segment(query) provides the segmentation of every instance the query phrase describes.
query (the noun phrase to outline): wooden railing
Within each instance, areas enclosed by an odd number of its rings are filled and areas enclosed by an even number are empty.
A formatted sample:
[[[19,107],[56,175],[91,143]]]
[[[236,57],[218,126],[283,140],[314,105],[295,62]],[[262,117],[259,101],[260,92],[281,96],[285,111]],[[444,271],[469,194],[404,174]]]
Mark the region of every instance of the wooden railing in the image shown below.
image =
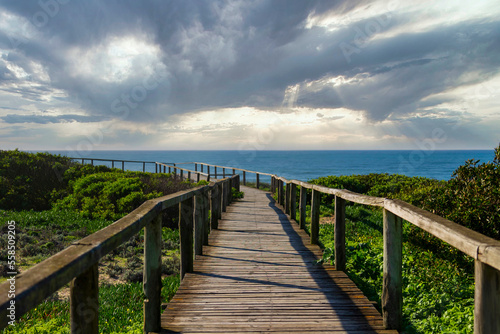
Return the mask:
[[[299,223],[301,228],[305,228],[307,197],[306,193],[307,189],[312,190],[311,203],[311,216],[310,235],[311,243],[317,244],[319,233],[319,218],[320,194],[330,194],[335,196],[335,218],[334,241],[335,269],[345,271],[346,265],[345,226],[345,205],[346,201],[383,208],[383,267],[382,312],[385,328],[401,330],[402,324],[402,219],[422,229],[443,241],[460,250],[475,260],[475,290],[474,333],[491,334],[500,334],[500,242],[453,222],[402,201],[368,196],[346,190],[334,189],[295,180],[289,180],[273,175],[271,183],[271,193],[277,193],[278,203],[283,206],[286,212],[292,219],[296,219],[297,187],[300,186],[299,201]]]
[[[198,162],[183,162],[174,164],[172,164],[176,166],[186,164],[194,165],[194,172],[198,172],[198,168],[201,173],[205,172],[211,177],[218,178],[220,175],[224,178],[229,175],[240,175],[240,181],[243,185],[247,185],[247,174],[255,174],[255,185],[258,190],[262,185],[262,181],[261,177],[264,176],[271,178],[273,174],[249,170],[240,168],[224,166],[204,163]]]
[[[88,158],[76,158],[72,157],[74,158],[69,158],[76,161],[81,161],[82,164],[89,163],[93,165],[97,162],[111,162],[111,168],[115,168],[115,164],[118,166],[122,165],[121,166],[121,170],[125,170],[125,163],[130,164],[142,164],[142,171],[146,173],[146,166],[153,165],[155,165],[155,173],[158,173],[158,163],[153,161],[140,161],[132,160],[110,159]]]
[[[109,226],[74,243],[67,248],[17,276],[15,283],[15,319],[19,318],[69,282],[70,282],[71,333],[98,333],[98,264],[101,258],[121,245],[144,228],[144,272],[143,277],[144,291],[146,298],[144,302],[144,332],[160,331],[161,299],[161,251],[162,221],[165,210],[175,205],[179,205],[180,255],[181,260],[180,275],[182,280],[186,272],[192,272],[194,255],[201,254],[203,245],[207,245],[210,228],[218,229],[218,220],[232,200],[231,187],[239,188],[239,176],[237,175],[202,186],[148,201],[132,212]],[[0,285],[0,329],[5,328],[8,324],[11,305],[10,284],[7,282]]]

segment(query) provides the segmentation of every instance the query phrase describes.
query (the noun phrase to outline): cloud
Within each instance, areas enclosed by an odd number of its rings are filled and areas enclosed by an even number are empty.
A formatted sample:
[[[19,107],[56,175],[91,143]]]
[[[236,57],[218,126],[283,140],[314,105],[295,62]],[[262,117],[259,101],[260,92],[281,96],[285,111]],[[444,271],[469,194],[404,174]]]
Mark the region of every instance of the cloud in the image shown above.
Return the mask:
[[[0,118],[2,120],[6,123],[11,124],[34,123],[38,124],[61,123],[76,122],[83,123],[100,122],[106,119],[102,117],[94,116],[72,115],[69,114],[65,115],[52,116],[50,115],[23,115],[9,114]]]
[[[301,0],[225,1],[221,0],[207,1],[194,0],[176,1],[145,0],[73,1],[51,0],[31,2],[0,0],[0,91],[21,101],[16,107],[9,98],[9,110],[34,102],[40,110],[58,107],[58,116],[31,116],[10,114],[1,118],[6,124],[25,123],[97,122],[113,119],[117,121],[149,125],[168,123],[173,115],[189,115],[207,111],[252,107],[258,110],[292,114],[295,108],[341,108],[350,110],[369,124],[415,119],[424,112],[438,114],[443,108],[451,112],[439,117],[448,118],[454,112],[463,112],[463,97],[448,92],[490,80],[500,75],[500,23],[493,3],[443,7],[442,5],[410,1],[396,5],[382,1],[305,1]],[[77,110],[85,115],[76,115],[73,110]],[[441,13],[446,9],[446,21]]]

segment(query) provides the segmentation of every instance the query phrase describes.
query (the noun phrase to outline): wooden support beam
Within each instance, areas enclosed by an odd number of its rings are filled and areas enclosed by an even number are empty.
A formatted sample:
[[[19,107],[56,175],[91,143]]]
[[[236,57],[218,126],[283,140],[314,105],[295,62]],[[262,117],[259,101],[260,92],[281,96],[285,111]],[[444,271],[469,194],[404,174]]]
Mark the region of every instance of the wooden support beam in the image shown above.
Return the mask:
[[[203,255],[203,242],[205,233],[204,230],[203,210],[204,202],[204,198],[203,194],[195,196],[194,224],[195,246],[195,255]]]
[[[290,214],[290,198],[291,192],[290,183],[287,183],[285,187],[285,212],[286,214]]]
[[[319,191],[313,190],[312,192],[311,215],[311,221],[310,234],[311,244],[318,244],[319,240],[319,222],[320,204],[321,194]]]
[[[259,189],[260,187],[260,177],[259,173],[256,173],[256,188]]]
[[[290,186],[291,187],[290,194],[290,213],[291,219],[296,220],[296,209],[297,191],[297,185],[292,183]]]
[[[210,231],[210,221],[209,217],[210,203],[210,195],[208,191],[207,191],[203,193],[203,206],[202,210],[203,224],[204,236],[203,241],[203,245],[208,246],[209,244],[208,240]]]
[[[383,256],[383,278],[382,301],[382,311],[384,326],[387,329],[391,329],[400,331],[402,327],[402,222],[401,218],[384,208],[383,213],[383,241],[384,245]]]
[[[71,333],[74,334],[81,333],[98,334],[98,264],[94,264],[86,271],[71,281],[70,286],[70,319]]]
[[[182,281],[186,273],[193,271],[193,210],[193,196],[179,203],[179,222],[180,244],[180,252],[181,262],[180,275]]]
[[[334,237],[335,259],[335,269],[341,271],[345,271],[346,267],[346,258],[345,235],[345,200],[339,197],[340,196],[335,196],[335,214]]]
[[[145,296],[143,309],[144,311],[144,333],[159,331],[161,327],[161,286],[162,288],[161,275],[162,267],[161,262],[162,240],[162,214],[160,214],[153,220],[146,225],[144,233],[144,257],[143,288]]]
[[[299,217],[300,215],[299,221],[299,225],[300,229],[305,229],[306,223],[306,216],[307,196],[307,190],[306,188],[301,186],[300,190],[299,209]]]
[[[243,171],[243,185],[247,186],[246,185],[246,173],[247,172]]]
[[[218,187],[214,186],[210,192],[210,210],[211,212],[210,217],[210,221],[211,229],[213,230],[218,229],[218,213],[219,209],[218,208],[218,204],[220,201],[218,202],[218,196],[217,191],[218,193]]]
[[[284,202],[284,182],[281,180],[279,180],[278,183],[278,203],[283,207],[285,203]]]
[[[474,334],[487,334],[500,333],[500,319],[499,315],[500,309],[500,271],[477,260],[475,262],[475,296],[474,319]]]

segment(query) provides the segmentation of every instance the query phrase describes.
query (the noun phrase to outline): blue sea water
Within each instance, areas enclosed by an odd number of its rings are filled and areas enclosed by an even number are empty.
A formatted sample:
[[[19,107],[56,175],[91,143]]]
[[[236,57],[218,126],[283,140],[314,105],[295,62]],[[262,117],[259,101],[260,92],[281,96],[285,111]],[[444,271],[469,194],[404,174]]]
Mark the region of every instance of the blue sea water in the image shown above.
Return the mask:
[[[442,180],[447,180],[451,178],[453,171],[470,159],[475,159],[484,162],[492,161],[494,157],[494,150],[437,150],[433,151],[417,150],[369,150],[321,151],[317,150],[301,151],[193,151],[100,151],[96,150],[88,153],[82,153],[77,156],[73,152],[61,151],[50,151],[53,153],[80,158],[150,161],[173,163],[192,162],[201,162],[223,166],[234,167],[273,174],[287,178],[305,181],[322,176],[379,173],[400,174],[427,177]],[[126,163],[125,168],[131,170],[142,170],[142,164]],[[147,165],[147,171],[154,171],[154,164]],[[194,169],[194,164],[184,166],[190,169]],[[267,178],[263,178],[262,182],[268,182]],[[248,175],[247,179],[252,180],[252,176]],[[109,166],[112,163],[101,163]],[[116,162],[115,167],[120,167]]]

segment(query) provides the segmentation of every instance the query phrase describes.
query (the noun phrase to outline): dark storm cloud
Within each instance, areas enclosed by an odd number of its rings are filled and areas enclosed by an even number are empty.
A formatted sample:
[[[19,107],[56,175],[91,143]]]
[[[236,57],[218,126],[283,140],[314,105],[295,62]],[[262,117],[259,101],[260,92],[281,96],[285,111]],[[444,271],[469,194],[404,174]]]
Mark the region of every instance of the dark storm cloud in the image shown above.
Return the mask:
[[[72,114],[54,116],[48,115],[25,115],[10,114],[0,117],[0,119],[6,123],[10,124],[33,123],[39,124],[60,123],[77,122],[81,123],[98,122],[105,120],[103,117],[92,116],[74,115],[70,115]]]
[[[140,122],[162,122],[169,115],[197,110],[227,107],[253,106],[266,109],[281,108],[286,87],[301,83],[295,106],[314,107],[344,107],[362,111],[369,120],[380,121],[394,115],[410,114],[430,103],[421,100],[453,88],[480,82],[498,73],[500,58],[500,23],[488,21],[471,21],[441,26],[422,32],[413,32],[375,39],[380,34],[405,25],[411,18],[396,12],[352,22],[332,32],[320,27],[305,28],[308,16],[347,15],[357,9],[369,7],[371,1],[305,1],[301,0],[247,1],[162,1],[158,0],[140,1],[97,0],[77,1],[48,0],[39,2],[13,1],[3,0],[0,4],[3,10],[25,18],[25,24],[36,32],[32,37],[13,44],[12,33],[0,31],[0,45],[9,51],[7,60],[33,74],[32,81],[39,82],[32,61],[42,64],[49,75],[52,88],[63,90],[90,115],[114,117]],[[145,89],[144,80],[152,80],[142,72],[140,66],[124,81],[112,82],[96,77],[73,74],[74,59],[68,59],[68,52],[75,47],[84,50],[109,44],[112,39],[132,35],[158,46],[162,50],[155,89]],[[336,86],[318,83],[308,88],[307,84],[324,78],[342,76],[356,82]],[[0,83],[14,79],[7,68],[0,66]],[[47,93],[31,89],[23,94],[36,101],[36,95]],[[21,88],[10,88],[23,96]]]

